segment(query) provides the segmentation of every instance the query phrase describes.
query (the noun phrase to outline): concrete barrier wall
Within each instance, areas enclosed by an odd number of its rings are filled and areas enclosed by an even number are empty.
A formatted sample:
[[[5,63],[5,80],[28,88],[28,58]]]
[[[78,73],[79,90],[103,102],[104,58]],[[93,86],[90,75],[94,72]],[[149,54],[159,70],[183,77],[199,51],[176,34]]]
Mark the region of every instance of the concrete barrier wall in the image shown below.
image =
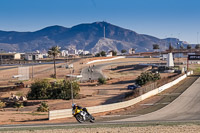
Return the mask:
[[[145,99],[155,95],[171,87],[187,77],[187,75],[193,74],[193,70],[192,72],[189,72],[186,74],[173,81],[162,86],[144,94],[138,97],[127,101],[116,103],[104,105],[95,106],[91,107],[87,107],[88,111],[92,114],[97,113],[110,111],[122,108],[125,108],[140,102]],[[49,120],[63,118],[72,117],[72,109],[62,109],[64,110],[59,110],[49,111]]]
[[[125,56],[118,56],[120,57],[116,57],[108,59],[95,60],[85,63],[88,64],[94,63],[98,62],[109,61],[118,59],[125,58]]]

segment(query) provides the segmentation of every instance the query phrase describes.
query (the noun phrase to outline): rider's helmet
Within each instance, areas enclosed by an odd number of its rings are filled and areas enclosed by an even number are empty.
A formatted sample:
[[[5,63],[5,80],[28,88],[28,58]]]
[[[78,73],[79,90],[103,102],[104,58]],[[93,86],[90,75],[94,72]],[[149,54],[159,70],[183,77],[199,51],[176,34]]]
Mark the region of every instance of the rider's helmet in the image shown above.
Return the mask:
[[[74,108],[78,105],[75,103],[74,103],[72,104],[72,108]]]

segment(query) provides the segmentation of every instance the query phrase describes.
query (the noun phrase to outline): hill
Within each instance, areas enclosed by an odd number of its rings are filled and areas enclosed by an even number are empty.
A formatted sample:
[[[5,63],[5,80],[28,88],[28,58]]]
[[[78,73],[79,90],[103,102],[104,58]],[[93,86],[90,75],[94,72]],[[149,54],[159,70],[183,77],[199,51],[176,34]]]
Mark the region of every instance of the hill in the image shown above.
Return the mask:
[[[119,52],[121,51],[121,49],[137,48],[137,51],[143,52],[146,51],[152,51],[152,44],[159,44],[161,49],[164,49],[170,42],[175,47],[178,42],[184,43],[175,38],[160,39],[149,35],[139,34],[131,30],[122,28],[112,24],[105,22],[93,22],[95,23],[81,24],[77,25],[70,28],[68,28],[56,25],[57,26],[52,26],[33,32],[27,32],[5,31],[0,31],[0,49],[3,49],[5,51],[28,52],[38,50],[42,51],[47,50],[51,47],[57,45],[64,49],[71,47],[79,49],[87,50],[93,52],[98,52],[102,50],[115,50]],[[105,28],[105,39],[104,36],[104,26]]]

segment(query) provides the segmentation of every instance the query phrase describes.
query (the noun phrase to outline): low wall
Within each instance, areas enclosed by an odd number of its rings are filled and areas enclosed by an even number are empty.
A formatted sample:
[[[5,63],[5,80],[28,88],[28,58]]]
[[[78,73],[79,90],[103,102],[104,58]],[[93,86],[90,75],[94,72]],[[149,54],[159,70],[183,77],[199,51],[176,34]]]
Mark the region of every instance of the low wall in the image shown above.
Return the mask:
[[[193,74],[193,71],[192,71],[190,72],[189,72],[180,77],[175,80],[160,87],[146,93],[138,97],[127,101],[116,103],[104,105],[95,106],[91,107],[87,107],[88,111],[92,114],[94,113],[98,113],[103,112],[110,111],[122,108],[125,108],[140,102],[143,100],[155,95],[169,88],[178,83],[182,80],[184,79],[189,75]],[[63,118],[72,117],[72,109],[62,109],[64,110],[59,110],[49,111],[49,120]]]
[[[87,64],[96,63],[96,62],[109,61],[118,59],[125,58],[125,56],[121,56],[112,58],[107,59],[95,60],[85,63]]]

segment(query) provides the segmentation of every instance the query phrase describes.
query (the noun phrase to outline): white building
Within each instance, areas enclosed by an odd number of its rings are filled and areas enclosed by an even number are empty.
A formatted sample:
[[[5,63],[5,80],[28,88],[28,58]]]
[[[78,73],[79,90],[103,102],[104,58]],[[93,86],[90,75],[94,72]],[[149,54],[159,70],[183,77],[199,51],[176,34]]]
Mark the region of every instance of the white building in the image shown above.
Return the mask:
[[[89,51],[79,50],[76,52],[80,55],[83,54],[81,55],[86,55],[90,53]]]
[[[109,51],[107,55],[105,56],[108,57],[112,57],[113,55],[112,51]]]
[[[38,52],[33,52],[25,53],[25,60],[38,60],[43,58],[43,55],[41,54],[37,51]]]
[[[77,55],[78,53],[76,49],[72,48],[68,50],[68,54],[71,55]]]
[[[135,49],[134,48],[130,48],[129,50],[129,54],[135,54]]]
[[[0,59],[5,60],[10,60],[21,59],[21,54],[19,53],[0,53]]]
[[[61,52],[61,56],[63,56],[64,57],[69,55],[69,52],[66,50],[62,50]]]

